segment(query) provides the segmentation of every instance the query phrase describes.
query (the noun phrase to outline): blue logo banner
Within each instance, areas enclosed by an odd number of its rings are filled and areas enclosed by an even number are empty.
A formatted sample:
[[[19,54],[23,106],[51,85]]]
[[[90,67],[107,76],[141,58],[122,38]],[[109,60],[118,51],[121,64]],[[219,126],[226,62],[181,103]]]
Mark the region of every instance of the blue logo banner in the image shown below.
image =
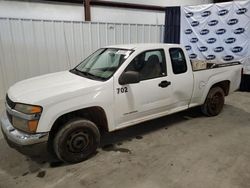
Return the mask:
[[[181,14],[181,43],[186,49],[189,55],[192,60],[208,60],[217,63],[226,63],[232,61],[241,61],[243,64],[245,74],[250,74],[250,10],[250,0],[246,1],[237,1],[222,3],[182,7]]]

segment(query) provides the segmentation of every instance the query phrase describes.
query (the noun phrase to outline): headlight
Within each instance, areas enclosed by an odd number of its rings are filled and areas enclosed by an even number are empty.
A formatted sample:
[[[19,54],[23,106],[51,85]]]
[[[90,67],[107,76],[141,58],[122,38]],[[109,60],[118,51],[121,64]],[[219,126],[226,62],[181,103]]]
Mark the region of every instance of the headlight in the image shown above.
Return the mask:
[[[26,114],[32,114],[41,113],[42,111],[42,107],[38,106],[29,105],[17,103],[15,106],[15,110]]]
[[[18,129],[22,130],[22,131],[31,133],[35,133],[37,128],[40,115],[42,111],[42,107],[38,106],[29,105],[17,103],[14,109],[18,112],[25,114],[24,117],[18,117],[14,115],[12,119],[13,126]],[[27,117],[29,118],[26,118]]]

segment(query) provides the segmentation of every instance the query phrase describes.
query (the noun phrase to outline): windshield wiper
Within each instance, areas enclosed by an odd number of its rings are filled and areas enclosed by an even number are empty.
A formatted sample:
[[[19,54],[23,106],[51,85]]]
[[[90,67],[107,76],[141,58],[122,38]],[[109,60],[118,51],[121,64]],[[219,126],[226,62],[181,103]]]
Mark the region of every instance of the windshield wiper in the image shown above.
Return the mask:
[[[80,71],[78,69],[74,68],[75,69],[71,69],[70,72],[71,72],[78,75],[83,76],[85,76],[85,74],[84,74]]]
[[[100,80],[105,80],[105,78],[101,77],[98,76],[91,73],[85,71],[81,71],[75,68],[73,69],[69,71],[71,71],[79,73],[84,76],[87,76],[89,79],[89,77],[94,78]]]

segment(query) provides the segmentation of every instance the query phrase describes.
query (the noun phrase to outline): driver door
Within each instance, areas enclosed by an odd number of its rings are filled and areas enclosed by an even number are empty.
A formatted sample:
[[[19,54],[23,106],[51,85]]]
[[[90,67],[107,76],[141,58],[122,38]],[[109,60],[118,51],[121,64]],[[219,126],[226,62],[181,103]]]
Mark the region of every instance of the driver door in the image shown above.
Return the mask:
[[[138,83],[123,85],[119,85],[119,79],[120,75],[115,78],[114,88],[115,106],[114,114],[116,121],[116,127],[117,129],[158,117],[169,109],[172,102],[171,97],[172,91],[172,87],[170,78],[167,74],[167,67],[166,62],[165,53],[164,49],[155,49],[151,50],[145,51],[138,55],[132,60],[124,71],[135,71],[139,73],[140,82]]]

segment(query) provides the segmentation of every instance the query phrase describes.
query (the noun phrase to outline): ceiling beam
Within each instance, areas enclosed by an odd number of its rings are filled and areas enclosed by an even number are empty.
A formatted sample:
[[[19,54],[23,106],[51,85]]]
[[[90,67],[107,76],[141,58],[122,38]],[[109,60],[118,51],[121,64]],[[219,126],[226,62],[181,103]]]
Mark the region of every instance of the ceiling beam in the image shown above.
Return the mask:
[[[146,10],[161,11],[165,11],[165,7],[160,6],[148,5],[140,4],[124,3],[119,2],[105,1],[95,0],[91,0],[90,3],[90,5],[103,6],[109,7],[124,8],[137,9]]]
[[[85,21],[91,21],[91,13],[90,0],[85,0],[84,3],[84,8],[85,12],[84,10],[85,16]]]

